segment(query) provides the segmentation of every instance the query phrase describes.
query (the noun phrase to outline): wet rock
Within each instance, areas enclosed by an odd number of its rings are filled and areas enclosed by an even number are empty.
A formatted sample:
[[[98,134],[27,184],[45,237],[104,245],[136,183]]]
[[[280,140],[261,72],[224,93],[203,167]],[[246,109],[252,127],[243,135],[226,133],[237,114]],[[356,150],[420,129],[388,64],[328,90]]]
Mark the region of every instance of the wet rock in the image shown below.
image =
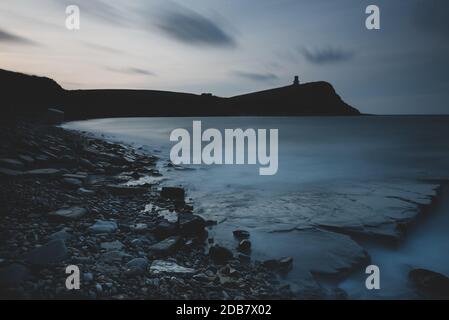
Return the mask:
[[[41,266],[60,262],[64,260],[67,256],[68,252],[66,247],[64,241],[59,239],[60,240],[53,240],[42,246],[34,249],[26,254],[24,257],[25,261],[31,264]]]
[[[292,268],[293,262],[293,258],[291,257],[282,257],[284,258],[276,259],[272,259],[266,260],[262,263],[264,267],[270,270],[275,271],[282,273],[287,273]]]
[[[47,238],[49,241],[54,240],[60,240],[65,241],[70,240],[74,238],[74,235],[68,232],[67,229],[68,228],[63,228],[63,229],[48,236]]]
[[[113,221],[96,220],[95,224],[94,224],[89,227],[89,231],[91,231],[93,233],[110,233],[115,232],[118,228],[117,223]]]
[[[22,162],[27,164],[30,165],[34,163],[36,161],[30,156],[24,155],[20,155],[19,157]]]
[[[84,194],[93,194],[96,192],[94,191],[89,189],[83,188],[82,187],[77,190],[79,192],[77,193]]]
[[[247,253],[251,251],[251,242],[249,240],[245,239],[241,241],[240,242],[238,246],[238,250],[244,253]]]
[[[213,246],[209,249],[209,256],[212,260],[215,263],[219,264],[223,264],[233,258],[233,256],[232,252],[228,249],[224,247],[217,245]]]
[[[19,285],[23,282],[32,278],[32,275],[28,268],[21,264],[14,263],[5,267],[0,269],[0,291],[2,287],[3,288],[17,287]]]
[[[102,249],[109,250],[120,250],[124,247],[123,243],[117,240],[116,241],[108,242],[104,242],[100,244],[100,246]]]
[[[64,174],[63,173],[62,178],[66,178],[75,179],[79,180],[83,182],[87,179],[88,176],[85,174],[80,174],[76,173],[78,174]]]
[[[244,263],[248,264],[246,263],[250,263],[251,259],[252,258],[248,255],[240,253],[239,255],[238,253],[238,260],[239,258],[240,262]]]
[[[148,230],[148,225],[144,223],[136,223],[138,224],[133,224],[129,226],[132,231],[136,233],[142,233]]]
[[[164,220],[158,223],[153,231],[154,235],[159,239],[163,239],[170,236],[175,235],[177,232],[177,226],[175,223],[171,223],[166,220]]]
[[[51,217],[62,219],[74,220],[79,219],[84,216],[89,212],[86,208],[78,207],[71,207],[69,208],[62,208],[58,210],[49,213],[48,215]]]
[[[128,259],[132,257],[128,254],[122,251],[116,250],[111,250],[113,251],[108,251],[102,254],[101,256],[101,260],[105,262],[121,262],[124,258]]]
[[[0,158],[0,166],[6,168],[15,170],[18,169],[18,170],[23,169],[24,165],[23,162],[19,161],[20,160],[6,158],[2,158],[1,160]]]
[[[81,166],[89,170],[95,170],[96,168],[89,160],[82,158],[79,162]]]
[[[416,287],[423,293],[431,298],[442,299],[449,299],[449,278],[443,274],[428,270],[424,269],[414,269],[409,272],[409,278]]]
[[[188,213],[182,213],[178,214],[178,227],[181,233],[181,234],[186,235],[192,236],[193,235],[199,236],[203,234],[205,226],[205,220],[199,216]]]
[[[23,172],[6,168],[0,168],[0,178],[1,176],[10,177],[15,177],[21,175]]]
[[[137,187],[120,185],[106,185],[105,188],[111,193],[117,195],[127,196],[132,195],[137,195],[142,194],[148,191],[146,188],[141,187]]]
[[[135,258],[131,260],[126,264],[127,269],[126,272],[127,275],[140,275],[145,273],[147,269],[148,265],[148,260],[144,258]]]
[[[292,268],[293,262],[293,258],[291,257],[284,257],[280,259],[279,260],[279,267],[282,273],[283,272],[287,272]]]
[[[83,281],[87,283],[92,282],[94,278],[93,274],[89,272],[88,273],[84,273],[83,276]]]
[[[184,202],[185,196],[185,192],[183,188],[173,187],[163,187],[161,192],[161,196],[164,198],[176,201],[183,202]]]
[[[72,178],[63,178],[61,181],[61,182],[63,185],[65,187],[69,189],[77,189],[82,186],[82,182],[78,179]]]
[[[234,230],[233,233],[234,237],[235,237],[240,240],[247,239],[250,237],[250,233],[248,231],[244,230],[243,230],[237,229],[239,230]]]
[[[59,176],[63,174],[63,171],[59,169],[47,168],[43,169],[37,169],[26,171],[23,174],[25,175],[37,177],[47,178]]]
[[[59,124],[63,122],[64,120],[64,112],[58,109],[52,108],[48,108],[47,111],[46,115],[46,119],[45,119],[48,124]]]
[[[166,273],[183,274],[194,274],[195,270],[193,269],[184,267],[177,264],[173,262],[160,260],[154,260],[150,267],[150,272],[154,274]]]
[[[150,246],[149,249],[152,252],[157,255],[162,256],[168,255],[176,251],[180,243],[181,238],[177,236],[173,236],[168,238],[167,238],[157,243]]]

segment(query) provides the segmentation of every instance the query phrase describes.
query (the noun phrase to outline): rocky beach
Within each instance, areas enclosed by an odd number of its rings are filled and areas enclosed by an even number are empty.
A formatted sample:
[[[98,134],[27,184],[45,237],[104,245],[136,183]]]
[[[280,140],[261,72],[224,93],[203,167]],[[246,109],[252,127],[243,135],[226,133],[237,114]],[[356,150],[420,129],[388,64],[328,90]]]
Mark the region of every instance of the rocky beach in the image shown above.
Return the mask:
[[[161,176],[155,165],[159,158],[139,152],[127,146],[112,143],[43,123],[18,121],[1,125],[0,174],[0,298],[41,299],[284,299],[299,298],[279,276],[288,272],[293,262],[288,256],[261,262],[251,260],[249,233],[245,230],[234,230],[236,248],[227,248],[208,236],[208,231],[217,223],[197,215],[184,189],[177,187],[159,187],[155,182],[132,187],[132,182],[144,176],[157,178]],[[67,290],[66,285],[66,268],[70,264],[80,268],[80,290]],[[317,293],[303,293],[309,297]]]

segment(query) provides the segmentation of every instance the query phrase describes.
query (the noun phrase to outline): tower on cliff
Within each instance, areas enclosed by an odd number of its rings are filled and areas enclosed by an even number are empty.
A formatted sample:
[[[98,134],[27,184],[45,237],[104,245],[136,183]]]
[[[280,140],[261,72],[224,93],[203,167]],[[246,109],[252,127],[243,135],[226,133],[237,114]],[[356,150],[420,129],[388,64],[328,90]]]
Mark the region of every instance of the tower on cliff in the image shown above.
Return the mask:
[[[297,74],[294,78],[293,85],[299,85],[300,84],[299,80],[299,76]]]

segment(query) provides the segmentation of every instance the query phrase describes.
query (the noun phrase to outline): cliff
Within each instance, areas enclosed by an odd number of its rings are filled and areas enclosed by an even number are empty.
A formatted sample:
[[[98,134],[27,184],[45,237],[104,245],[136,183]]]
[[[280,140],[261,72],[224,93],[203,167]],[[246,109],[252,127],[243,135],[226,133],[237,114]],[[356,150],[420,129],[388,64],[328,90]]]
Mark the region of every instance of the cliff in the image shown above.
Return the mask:
[[[1,106],[6,113],[19,114],[36,114],[50,107],[58,108],[65,112],[65,119],[70,120],[107,117],[128,117],[177,116],[307,116],[318,115],[327,116],[350,115],[360,115],[359,111],[345,103],[335,91],[331,84],[324,82],[316,82],[299,85],[295,84],[288,86],[226,98],[209,95],[200,95],[166,91],[142,90],[65,90],[52,79],[27,75],[8,71],[0,70],[0,86],[2,90]]]

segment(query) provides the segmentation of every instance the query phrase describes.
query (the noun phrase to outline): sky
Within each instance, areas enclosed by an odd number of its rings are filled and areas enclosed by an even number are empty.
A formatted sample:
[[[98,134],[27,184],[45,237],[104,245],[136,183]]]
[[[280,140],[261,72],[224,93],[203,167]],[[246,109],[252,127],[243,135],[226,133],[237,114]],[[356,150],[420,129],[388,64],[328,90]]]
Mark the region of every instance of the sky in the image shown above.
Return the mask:
[[[166,90],[197,93],[207,92],[226,97],[291,84],[294,75],[299,75],[301,82],[329,81],[345,101],[365,113],[384,114],[449,114],[449,1],[445,0],[247,0],[185,0],[181,1],[161,0],[38,0],[1,0],[0,5],[0,68],[50,77],[67,89],[121,88]],[[380,30],[369,30],[365,28],[366,6],[374,4],[380,8]],[[68,30],[65,25],[67,5],[77,5],[80,10],[80,30]]]

